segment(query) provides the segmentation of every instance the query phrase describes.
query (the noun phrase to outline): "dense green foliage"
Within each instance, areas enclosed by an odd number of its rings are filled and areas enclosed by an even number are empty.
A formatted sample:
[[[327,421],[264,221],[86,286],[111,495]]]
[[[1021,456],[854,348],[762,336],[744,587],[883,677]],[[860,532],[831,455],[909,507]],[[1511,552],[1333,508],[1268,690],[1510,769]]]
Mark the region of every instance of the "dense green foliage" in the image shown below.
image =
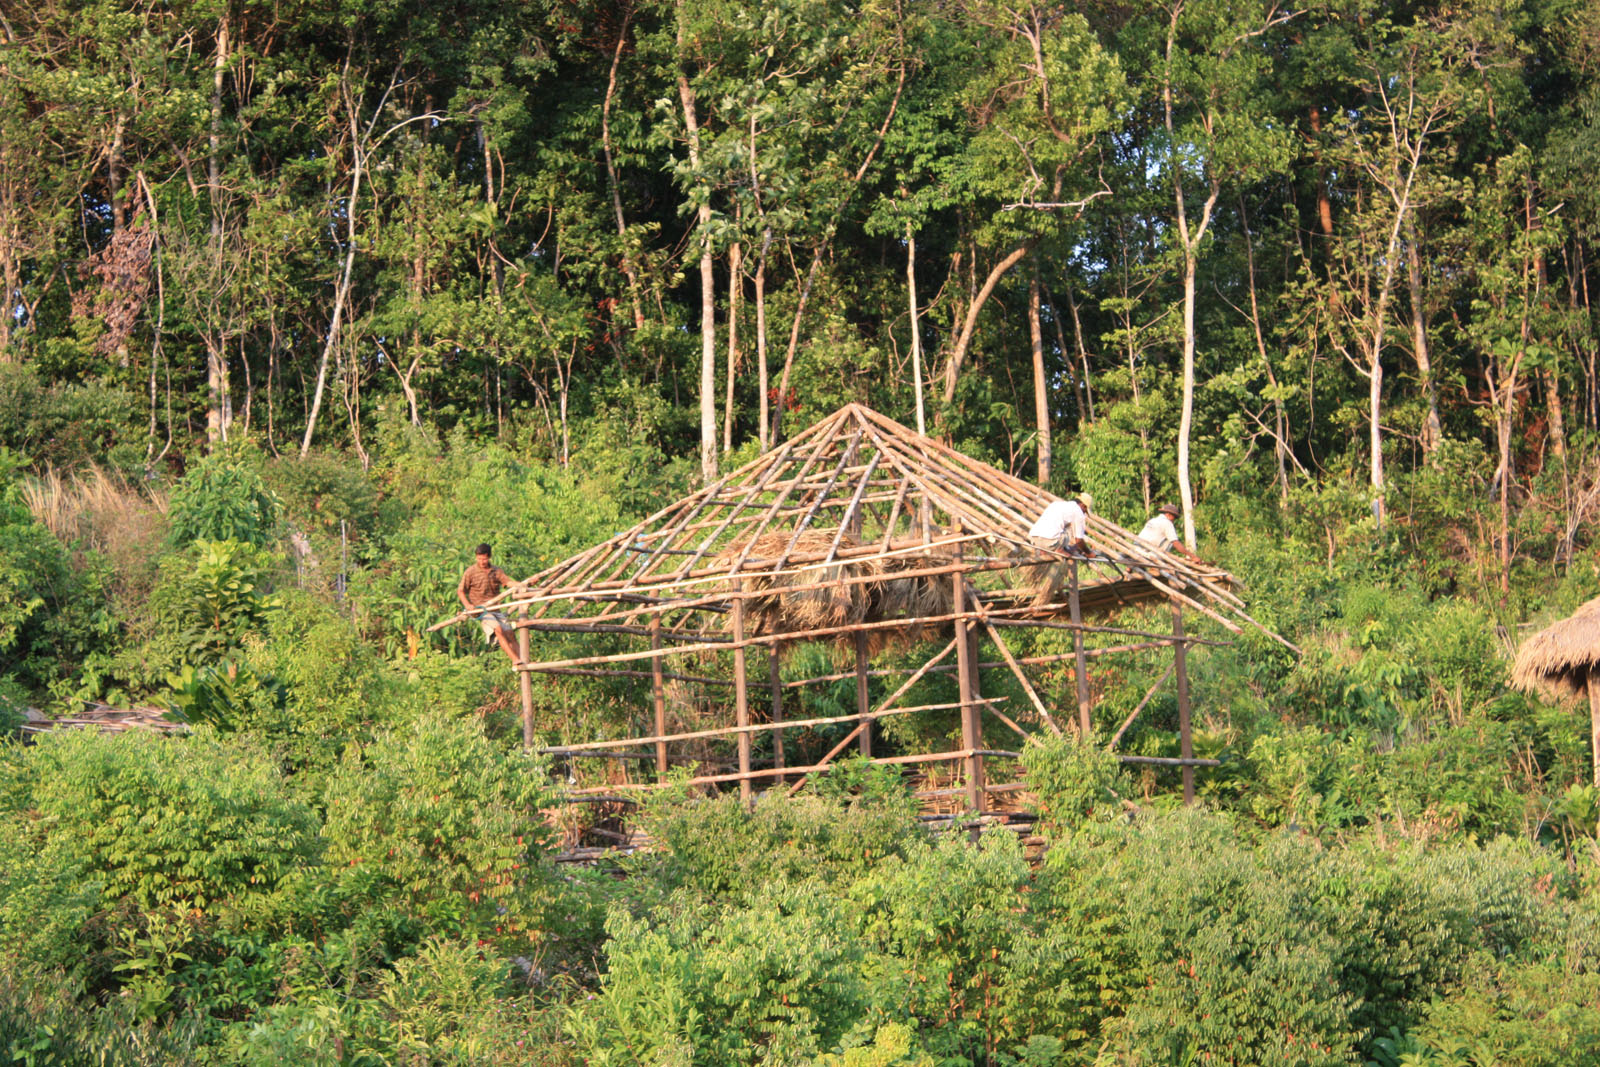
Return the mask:
[[[1520,638],[1600,593],[1600,320],[1595,313],[1600,10],[1594,1],[1079,4],[863,0],[508,0],[435,3],[44,0],[0,7],[0,1061],[24,1064],[823,1064],[832,1067],[1299,1065],[1534,1067],[1600,1064],[1600,801],[1582,714],[1508,688],[1507,657]],[[1008,831],[931,833],[900,772],[850,763],[744,808],[733,796],[671,787],[634,812],[655,847],[596,869],[553,861],[567,844],[604,840],[615,810],[556,804],[563,782],[604,783],[602,761],[553,762],[521,752],[515,679],[473,626],[434,631],[479,540],[517,577],[579,552],[853,400],[912,424],[923,400],[930,428],[967,453],[1058,489],[1091,489],[1104,516],[1135,528],[1161,499],[1183,499],[1200,553],[1238,575],[1250,612],[1300,653],[1256,633],[1190,653],[1198,755],[1197,808],[1183,808],[1179,771],[1108,757],[1104,741],[1144,702],[1120,749],[1175,757],[1178,708],[1158,651],[1094,661],[1096,745],[1034,737],[1023,750],[1043,856]],[[533,725],[551,741],[637,735],[651,716],[644,681],[569,675],[540,680]],[[12,737],[26,710],[67,714],[95,701],[169,708],[187,733]],[[1045,699],[1073,704],[1064,633],[1017,636]],[[881,722],[882,749],[918,753],[960,735],[952,712],[933,710]],[[853,714],[854,681],[791,697],[810,716]],[[679,687],[673,713],[692,723],[721,714],[720,692]],[[790,732],[791,761],[828,751],[848,726]],[[833,672],[826,648],[789,650],[786,679]],[[985,693],[1030,706],[1012,679],[986,671]],[[551,636],[550,657],[607,649]],[[927,705],[953,700],[949,678],[927,678]]]

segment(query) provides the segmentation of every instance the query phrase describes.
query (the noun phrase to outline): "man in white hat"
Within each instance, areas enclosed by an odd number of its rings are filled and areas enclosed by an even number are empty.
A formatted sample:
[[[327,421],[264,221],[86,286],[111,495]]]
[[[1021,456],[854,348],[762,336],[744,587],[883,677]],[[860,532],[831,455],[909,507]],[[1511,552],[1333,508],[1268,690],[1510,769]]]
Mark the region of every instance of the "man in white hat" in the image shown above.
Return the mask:
[[[1047,507],[1030,529],[1029,540],[1037,547],[1083,555],[1089,554],[1086,539],[1086,521],[1093,504],[1092,496],[1086,492],[1080,492],[1073,498],[1054,501]]]
[[[1162,551],[1174,553],[1185,557],[1196,563],[1202,562],[1198,556],[1188,548],[1180,538],[1173,522],[1181,513],[1176,504],[1166,503],[1161,505],[1156,514],[1149,519],[1138,534],[1139,540]]]
[[[1029,530],[1029,541],[1036,547],[1075,556],[1088,557],[1089,550],[1086,540],[1086,522],[1093,503],[1092,496],[1086,492],[1080,492],[1073,498],[1054,501],[1048,506]],[[1044,605],[1053,602],[1064,576],[1066,563],[1049,567],[1045,583],[1036,597],[1035,605]]]

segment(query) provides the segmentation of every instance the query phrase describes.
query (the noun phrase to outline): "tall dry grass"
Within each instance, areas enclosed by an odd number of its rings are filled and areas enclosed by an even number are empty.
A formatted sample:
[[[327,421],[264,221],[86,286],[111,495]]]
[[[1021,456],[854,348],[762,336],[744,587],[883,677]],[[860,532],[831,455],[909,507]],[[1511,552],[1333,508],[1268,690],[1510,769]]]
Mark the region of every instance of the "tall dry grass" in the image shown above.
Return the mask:
[[[162,490],[134,485],[121,476],[93,466],[85,472],[65,476],[51,468],[42,475],[25,479],[22,488],[24,502],[36,519],[65,544],[102,553],[111,564],[116,576],[115,596],[142,599],[152,586],[168,528],[168,495]]]

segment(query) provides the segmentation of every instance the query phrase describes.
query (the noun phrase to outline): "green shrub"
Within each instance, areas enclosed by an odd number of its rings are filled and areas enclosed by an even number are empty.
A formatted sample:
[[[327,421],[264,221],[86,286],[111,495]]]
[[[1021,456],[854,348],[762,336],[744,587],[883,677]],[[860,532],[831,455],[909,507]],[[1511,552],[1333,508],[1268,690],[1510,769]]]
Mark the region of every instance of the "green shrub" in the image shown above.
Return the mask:
[[[75,566],[68,550],[31,515],[14,476],[15,456],[0,451],[0,573],[0,675],[9,675],[21,686],[38,689],[72,673],[85,654],[109,640],[117,630],[104,605],[108,571],[99,556],[87,555],[80,566]]]
[[[1076,733],[1058,737],[1034,736],[1025,746],[1021,761],[1031,790],[1036,798],[1044,829],[1052,833],[1067,832],[1100,809],[1120,806],[1121,797],[1133,791],[1117,757],[1101,748],[1091,740],[1080,740]]]
[[[184,983],[184,971],[222,952],[212,934],[317,858],[316,818],[309,808],[293,797],[276,766],[255,744],[201,732],[191,737],[171,737],[139,732],[111,735],[68,730],[45,736],[24,756],[6,761],[5,817],[0,823],[0,954],[13,972],[36,974],[68,967],[96,988],[120,992],[144,1019],[161,1016],[185,1001],[203,1011],[210,1010],[208,986]]]
[[[755,1063],[807,1063],[846,1044],[859,1045],[888,1016],[874,1007],[871,975],[879,971],[874,957],[853,934],[854,918],[841,900],[819,883],[796,886],[776,885],[743,904],[724,907],[675,902],[637,918],[618,906],[607,921],[606,969],[595,999],[574,1006],[566,1026],[584,1062],[596,1066],[668,1063],[734,1067]]]
[[[239,453],[220,451],[206,456],[188,470],[172,489],[169,504],[170,536],[174,545],[181,548],[199,541],[235,541],[259,547],[266,547],[275,537],[280,504],[255,469]]]
[[[99,383],[46,382],[33,366],[10,362],[0,365],[0,446],[29,456],[36,467],[75,468],[110,461],[112,466],[125,471],[142,467],[147,429],[139,412],[144,408],[143,400],[123,389]]]
[[[427,716],[413,726],[380,736],[366,747],[351,746],[326,791],[328,858],[336,869],[355,868],[380,880],[397,905],[438,931],[453,936],[481,938],[521,949],[541,939],[546,909],[555,892],[550,872],[537,862],[548,831],[537,810],[551,801],[545,762],[492,745],[475,721]]]
[[[190,1019],[164,1027],[134,1018],[131,1004],[121,999],[86,1010],[78,983],[60,974],[20,980],[16,975],[0,972],[0,1055],[18,1067],[80,1067],[89,1063],[104,1067],[188,1067],[200,1063],[198,1029]]]
[[[889,857],[850,887],[849,898],[859,913],[863,939],[883,956],[881,976],[890,1017],[918,1019],[930,1048],[943,1056],[964,1056],[977,1061],[1003,1045],[1009,1047],[1064,1021],[1057,998],[1071,954],[1039,952],[1042,932],[1028,909],[1025,889],[1032,876],[1015,833],[1002,830],[985,834],[976,846],[955,833],[910,849],[905,857]]]
[[[280,607],[267,617],[264,631],[247,641],[242,665],[264,685],[281,686],[281,715],[275,693],[271,704],[255,697],[252,727],[274,742],[284,746],[284,754],[294,767],[324,771],[336,764],[347,745],[368,740],[375,729],[408,722],[422,709],[437,715],[439,708],[421,709],[403,700],[404,685],[344,615],[334,606],[294,589],[275,598]]]
[[[790,799],[782,789],[760,795],[752,812],[733,794],[693,800],[667,793],[650,799],[643,824],[659,850],[640,865],[665,889],[687,888],[704,897],[751,895],[769,884],[817,879],[829,884],[845,884],[889,857],[900,855],[921,835],[914,818],[916,804],[903,789],[874,795],[834,798],[804,793]]]

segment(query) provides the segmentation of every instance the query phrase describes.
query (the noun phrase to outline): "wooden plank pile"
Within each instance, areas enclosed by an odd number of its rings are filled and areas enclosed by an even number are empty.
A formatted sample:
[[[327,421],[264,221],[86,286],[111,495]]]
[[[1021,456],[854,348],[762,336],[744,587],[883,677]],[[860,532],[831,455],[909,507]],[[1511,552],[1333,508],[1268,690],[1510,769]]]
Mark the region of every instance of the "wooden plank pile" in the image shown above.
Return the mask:
[[[104,733],[118,733],[130,730],[140,730],[164,733],[188,731],[188,725],[168,718],[166,709],[156,707],[116,708],[103,704],[91,704],[83,711],[75,715],[50,718],[30,708],[21,730],[22,735],[27,738],[49,731],[71,729],[89,729]]]

